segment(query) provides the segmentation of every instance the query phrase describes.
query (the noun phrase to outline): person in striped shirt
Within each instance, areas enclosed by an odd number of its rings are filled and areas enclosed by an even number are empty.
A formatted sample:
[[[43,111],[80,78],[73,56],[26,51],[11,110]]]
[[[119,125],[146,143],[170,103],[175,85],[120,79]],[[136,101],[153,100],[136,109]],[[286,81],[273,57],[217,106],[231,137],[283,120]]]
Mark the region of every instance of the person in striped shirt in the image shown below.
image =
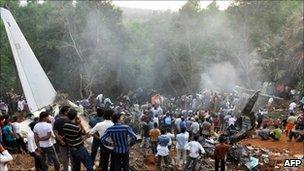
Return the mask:
[[[136,135],[128,125],[123,125],[124,118],[122,114],[113,114],[112,118],[114,125],[108,128],[105,132],[101,139],[102,144],[109,146],[113,146],[114,147],[113,151],[111,155],[111,159],[110,170],[117,171],[129,171],[129,150],[130,146],[134,145],[137,139]],[[112,142],[109,142],[108,137],[109,139],[109,136]],[[129,141],[130,138],[130,143]]]
[[[77,116],[77,111],[73,109],[69,109],[68,116],[69,122],[66,122],[63,127],[63,139],[66,145],[70,148],[71,156],[72,171],[80,171],[81,169],[81,162],[86,167],[87,171],[93,171],[93,162],[88,152],[84,146],[84,141],[82,137],[85,133],[84,129],[81,123],[81,121]]]

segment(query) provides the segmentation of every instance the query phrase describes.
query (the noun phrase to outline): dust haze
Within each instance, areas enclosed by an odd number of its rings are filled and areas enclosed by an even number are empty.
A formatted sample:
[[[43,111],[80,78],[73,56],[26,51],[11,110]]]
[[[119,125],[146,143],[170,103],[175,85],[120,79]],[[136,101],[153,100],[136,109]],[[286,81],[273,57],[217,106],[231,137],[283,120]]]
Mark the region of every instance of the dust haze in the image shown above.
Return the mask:
[[[80,1],[76,6],[79,5],[87,11],[85,18],[85,26],[78,28],[76,23],[71,16],[69,23],[72,37],[80,36],[75,41],[81,57],[85,59],[78,68],[83,75],[83,82],[88,85],[82,88],[90,87],[96,92],[100,92],[117,95],[141,88],[155,89],[170,94],[188,93],[206,88],[219,91],[230,91],[237,85],[243,86],[249,88],[259,88],[256,83],[260,79],[260,75],[257,74],[259,69],[257,65],[259,58],[254,48],[249,43],[246,31],[246,23],[234,23],[222,12],[217,10],[213,11],[209,7],[206,9],[200,9],[199,13],[203,13],[202,17],[191,17],[192,13],[187,13],[187,7],[185,7],[178,12],[166,11],[150,11],[146,14],[144,19],[133,15],[140,15],[140,10],[137,14],[133,9],[123,10],[113,6],[115,13],[109,12],[108,8],[110,4],[95,6]],[[212,49],[207,52],[200,50],[206,48]],[[125,14],[129,11],[132,11],[132,15]],[[63,47],[62,53],[67,53]],[[75,57],[80,55],[74,53]],[[122,19],[118,18],[121,14]]]

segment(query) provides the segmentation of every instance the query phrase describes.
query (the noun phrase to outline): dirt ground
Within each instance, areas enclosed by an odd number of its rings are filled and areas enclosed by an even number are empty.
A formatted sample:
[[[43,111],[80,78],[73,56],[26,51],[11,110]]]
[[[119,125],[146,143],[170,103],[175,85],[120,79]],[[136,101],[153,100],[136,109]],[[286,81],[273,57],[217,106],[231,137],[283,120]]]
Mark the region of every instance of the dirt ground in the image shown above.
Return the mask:
[[[13,171],[26,170],[31,170],[34,166],[34,161],[33,157],[29,156],[31,155],[25,154],[14,154],[12,155],[13,157],[13,161],[9,162],[8,165],[8,169]]]
[[[283,136],[281,140],[277,142],[271,140],[265,141],[258,139],[247,139],[242,141],[241,144],[252,147],[258,151],[261,151],[261,149],[269,149],[269,162],[262,161],[261,154],[254,156],[259,158],[259,166],[257,166],[257,171],[292,171],[304,171],[304,167],[298,168],[292,168],[288,169],[283,167],[283,163],[285,159],[293,159],[304,155],[304,143],[297,142],[291,141],[293,142],[288,142],[288,137]],[[148,154],[147,157],[143,157],[142,153],[137,147],[136,149],[138,150],[134,150],[131,155],[131,159],[135,159],[135,163],[129,162],[136,165],[136,170],[154,171],[158,171],[155,166],[156,162],[155,156],[151,154]],[[242,171],[246,170],[245,166],[239,166],[227,164],[227,171]],[[170,153],[172,163],[175,163],[172,159],[175,157],[175,153],[173,151]],[[182,171],[182,167],[173,167],[173,171]],[[213,168],[209,171],[214,170],[213,166],[214,160],[209,160],[208,162]]]
[[[240,142],[244,145],[262,149],[263,148],[270,150],[269,159],[269,163],[260,165],[258,166],[258,170],[262,171],[266,171],[287,170],[283,168],[283,161],[288,158],[295,158],[295,155],[304,155],[304,143],[294,142],[295,141],[290,142],[286,141],[289,139],[285,136],[282,136],[282,139],[278,142],[273,141],[271,140],[263,141],[259,139],[247,139]],[[132,149],[130,153],[130,165],[135,166],[134,169],[144,171],[156,171],[155,165],[156,163],[155,156],[149,153],[146,158],[143,156],[143,152],[139,149],[139,145],[137,143]],[[34,167],[34,163],[33,158],[29,155],[22,154],[13,155],[14,160],[8,164],[9,170],[30,170]],[[228,170],[234,171],[237,170],[245,170],[245,168],[240,166],[228,166]],[[298,169],[293,169],[293,171],[304,171],[304,168],[296,168]],[[175,152],[171,152],[171,158],[175,157]],[[182,170],[182,168],[176,168],[173,170],[177,171]]]
[[[296,141],[289,142],[287,137],[284,134],[280,140],[281,141],[265,140],[265,141],[258,139],[247,139],[240,142],[244,145],[256,148],[259,150],[264,149],[268,149],[269,151],[269,161],[270,162],[266,163],[265,162],[260,160],[260,165],[258,166],[258,170],[265,171],[278,171],[276,170],[284,171],[282,170],[291,171],[304,171],[304,164],[302,164],[302,167],[298,168],[284,168],[283,165],[285,159],[295,159],[301,157],[303,157],[304,153],[304,143],[302,142],[294,142]]]
[[[278,152],[283,153],[290,152],[290,154],[294,155],[298,154],[299,155],[304,155],[304,143],[302,142],[295,142],[294,140],[290,142],[288,142],[288,136],[287,138],[284,134],[280,140],[280,141],[267,140],[253,139],[246,139],[241,142],[244,145],[248,146],[252,146],[261,148],[265,148],[269,149],[274,152]]]

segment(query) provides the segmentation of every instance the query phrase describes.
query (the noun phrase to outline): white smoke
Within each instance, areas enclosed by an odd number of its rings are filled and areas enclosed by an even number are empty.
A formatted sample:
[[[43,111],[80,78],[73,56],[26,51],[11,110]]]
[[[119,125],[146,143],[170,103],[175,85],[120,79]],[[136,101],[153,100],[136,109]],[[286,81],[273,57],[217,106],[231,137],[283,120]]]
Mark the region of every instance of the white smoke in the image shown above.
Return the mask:
[[[204,88],[219,91],[231,91],[239,82],[239,77],[236,70],[232,65],[230,62],[220,62],[222,63],[217,63],[212,65],[206,69],[206,72],[202,73],[201,76],[201,88]]]

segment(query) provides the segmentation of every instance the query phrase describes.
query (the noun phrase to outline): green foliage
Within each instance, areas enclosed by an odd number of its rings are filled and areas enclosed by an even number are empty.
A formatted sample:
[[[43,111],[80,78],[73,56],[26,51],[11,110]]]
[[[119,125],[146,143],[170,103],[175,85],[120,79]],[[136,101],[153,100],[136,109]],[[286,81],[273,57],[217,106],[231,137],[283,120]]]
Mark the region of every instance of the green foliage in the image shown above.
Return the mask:
[[[297,85],[303,91],[303,1],[242,1],[231,6],[226,11],[220,11],[215,1],[210,4],[206,9],[201,9],[198,0],[189,0],[177,13],[164,12],[154,13],[152,17],[143,22],[131,20],[123,24],[123,12],[110,1],[77,1],[76,5],[71,1],[46,1],[42,4],[38,4],[37,1],[29,1],[27,6],[19,6],[17,1],[0,0],[0,6],[9,7],[23,33],[54,86],[57,90],[69,93],[72,99],[88,95],[91,90],[96,94],[102,92],[108,96],[117,96],[140,87],[157,89],[170,94],[178,94],[189,93],[202,88],[201,81],[201,75],[212,63],[228,62],[235,66],[245,86],[249,87],[258,80]],[[1,45],[0,52],[0,92],[3,93],[12,87],[18,87],[13,59],[3,24],[0,22]]]
[[[11,88],[15,88],[17,87],[17,83],[15,69],[14,62],[12,56],[12,52],[11,52],[9,43],[6,35],[2,33],[6,32],[5,31],[4,24],[2,23],[0,23],[0,31],[3,36],[0,36],[1,47],[0,50],[0,94],[2,95]]]
[[[2,95],[11,88],[17,88],[17,82],[15,69],[14,62],[12,57],[12,53],[10,49],[10,46],[6,34],[4,25],[1,21],[0,23],[0,72],[0,95]],[[14,10],[18,5],[16,2],[7,0],[0,0],[0,6],[3,6],[11,9]]]
[[[300,94],[304,94],[304,80],[302,77],[302,81],[301,79],[298,83],[297,89],[298,87],[298,90],[302,93]]]

